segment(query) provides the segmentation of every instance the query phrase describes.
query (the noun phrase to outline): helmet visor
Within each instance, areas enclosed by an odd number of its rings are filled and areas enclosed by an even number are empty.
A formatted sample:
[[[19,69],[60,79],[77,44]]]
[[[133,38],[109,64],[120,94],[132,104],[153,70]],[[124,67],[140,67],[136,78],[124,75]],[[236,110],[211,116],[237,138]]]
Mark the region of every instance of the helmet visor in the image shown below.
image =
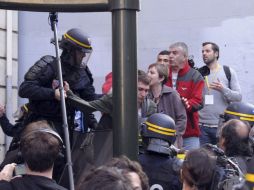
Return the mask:
[[[82,59],[80,64],[80,68],[85,68],[86,67],[89,60],[92,52],[88,53],[85,53],[85,55]]]
[[[73,55],[75,58],[75,62],[74,66],[77,68],[84,68],[86,67],[91,55],[92,51],[88,53],[81,51],[79,50],[81,49],[76,49],[72,52],[74,53]]]

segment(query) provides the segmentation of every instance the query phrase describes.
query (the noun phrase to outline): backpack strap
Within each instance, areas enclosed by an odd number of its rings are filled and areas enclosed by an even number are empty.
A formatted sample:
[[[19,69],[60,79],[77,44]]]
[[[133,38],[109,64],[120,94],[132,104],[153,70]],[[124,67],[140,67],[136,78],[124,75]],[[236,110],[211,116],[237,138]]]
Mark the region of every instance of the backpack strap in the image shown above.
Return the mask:
[[[224,65],[223,64],[223,68],[226,76],[228,80],[228,82],[229,86],[228,84],[229,88],[231,88],[231,84],[230,86],[231,80],[231,75],[230,68],[228,66]]]

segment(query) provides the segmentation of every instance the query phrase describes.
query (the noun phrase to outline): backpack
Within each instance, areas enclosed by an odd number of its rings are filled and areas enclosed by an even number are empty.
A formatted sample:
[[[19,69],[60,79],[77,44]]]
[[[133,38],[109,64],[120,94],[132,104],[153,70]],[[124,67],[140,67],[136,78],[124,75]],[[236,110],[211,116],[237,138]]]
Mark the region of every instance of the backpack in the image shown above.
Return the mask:
[[[226,77],[228,80],[228,86],[231,90],[230,82],[231,84],[231,75],[230,68],[228,66],[224,65],[223,66],[223,67]]]

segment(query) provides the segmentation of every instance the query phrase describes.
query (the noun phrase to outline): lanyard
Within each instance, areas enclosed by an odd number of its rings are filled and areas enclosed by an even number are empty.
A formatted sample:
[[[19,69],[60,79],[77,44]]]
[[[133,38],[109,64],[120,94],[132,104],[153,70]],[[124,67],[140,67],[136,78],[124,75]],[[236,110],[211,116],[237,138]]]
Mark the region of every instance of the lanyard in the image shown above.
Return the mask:
[[[211,81],[214,81],[216,77],[219,70],[220,70],[221,66],[218,64],[215,71],[213,75],[213,77]],[[209,77],[205,76],[205,82],[208,89],[208,94],[210,94],[210,87],[209,83],[208,78]]]

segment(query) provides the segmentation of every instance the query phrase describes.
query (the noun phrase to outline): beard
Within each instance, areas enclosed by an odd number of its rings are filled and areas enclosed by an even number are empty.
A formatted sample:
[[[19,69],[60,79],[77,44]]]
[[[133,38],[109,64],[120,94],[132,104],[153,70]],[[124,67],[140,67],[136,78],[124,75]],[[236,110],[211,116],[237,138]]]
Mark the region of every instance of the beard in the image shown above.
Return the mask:
[[[206,58],[208,59],[203,58],[204,63],[208,66],[212,63],[216,61],[216,58],[214,57],[210,58]]]

